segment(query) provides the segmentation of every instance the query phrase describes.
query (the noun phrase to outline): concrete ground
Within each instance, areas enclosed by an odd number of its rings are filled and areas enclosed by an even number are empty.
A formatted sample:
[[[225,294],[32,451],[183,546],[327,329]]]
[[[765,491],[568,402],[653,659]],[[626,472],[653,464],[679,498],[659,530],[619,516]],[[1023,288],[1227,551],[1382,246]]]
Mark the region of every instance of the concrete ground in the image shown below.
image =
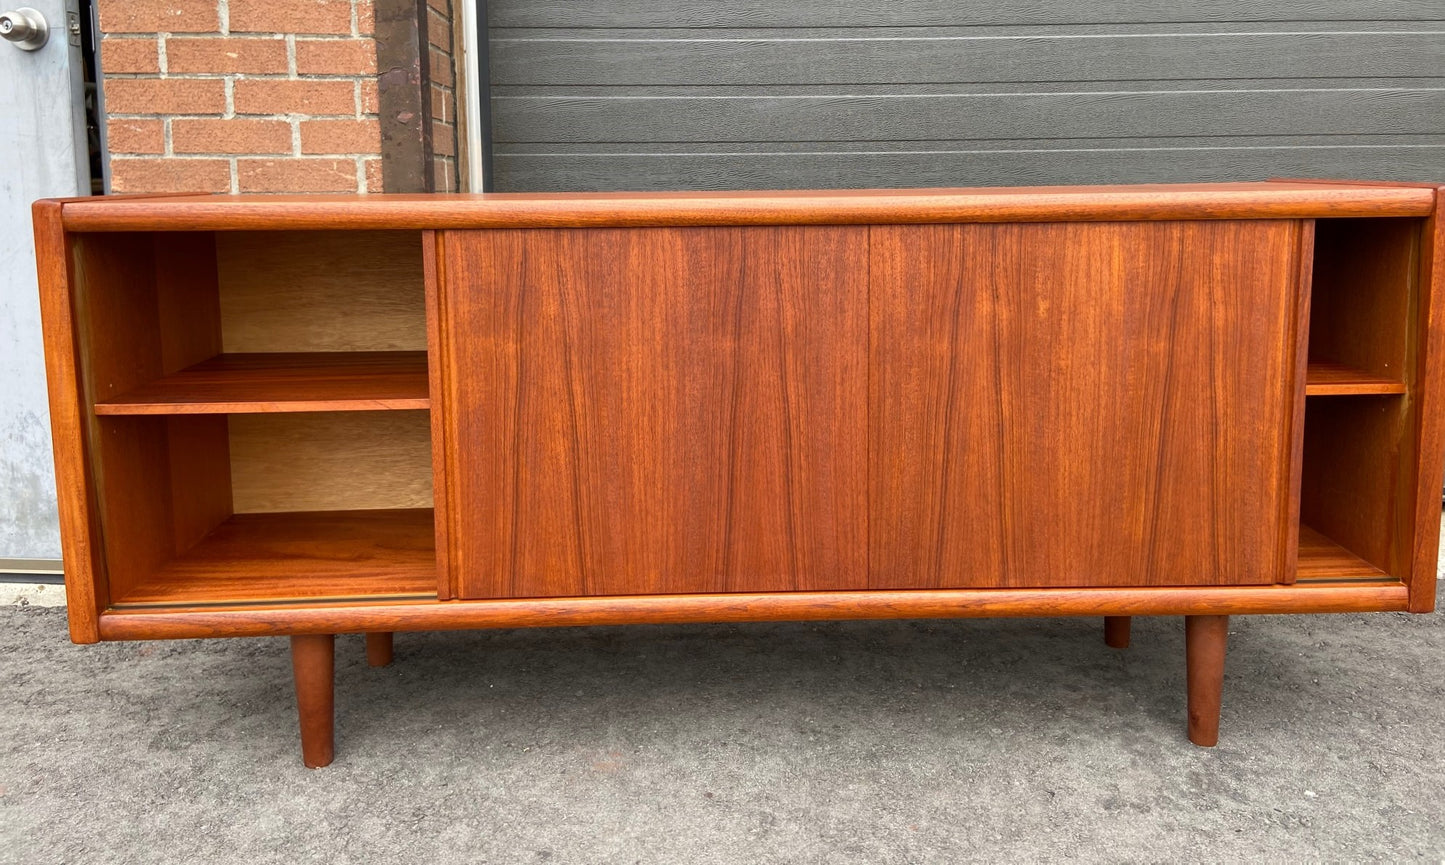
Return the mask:
[[[1395,614],[1234,618],[1220,747],[1201,750],[1185,740],[1182,620],[1136,619],[1133,649],[1121,652],[1103,646],[1099,619],[780,624],[399,634],[392,667],[368,669],[359,636],[338,640],[337,759],[331,768],[311,772],[300,765],[284,638],[72,646],[59,608],[0,608],[0,863],[341,862],[895,863],[966,860],[1440,860],[1445,854],[1445,675],[1445,616]]]

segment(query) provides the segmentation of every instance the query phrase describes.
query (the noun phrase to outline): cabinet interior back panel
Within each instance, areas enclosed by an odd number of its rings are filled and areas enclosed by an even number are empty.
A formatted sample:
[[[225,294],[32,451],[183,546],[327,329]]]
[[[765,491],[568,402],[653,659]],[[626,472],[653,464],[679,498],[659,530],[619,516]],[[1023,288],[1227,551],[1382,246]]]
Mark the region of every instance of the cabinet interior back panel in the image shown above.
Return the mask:
[[[238,513],[266,512],[427,508],[433,505],[429,416],[426,411],[375,411],[363,412],[234,415],[229,418],[233,510]]]
[[[223,348],[228,352],[357,351],[426,350],[425,315],[420,233],[403,231],[296,231],[292,232],[218,232],[216,238]]]

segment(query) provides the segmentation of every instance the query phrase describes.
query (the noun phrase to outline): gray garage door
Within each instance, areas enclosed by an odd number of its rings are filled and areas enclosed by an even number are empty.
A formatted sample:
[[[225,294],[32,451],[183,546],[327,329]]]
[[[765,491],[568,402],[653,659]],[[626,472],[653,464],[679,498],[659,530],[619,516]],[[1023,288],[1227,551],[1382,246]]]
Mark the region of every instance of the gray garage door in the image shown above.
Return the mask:
[[[1445,180],[1445,0],[737,0],[494,0],[488,6],[494,185],[497,190],[558,190],[882,187],[1217,180],[1299,176]]]

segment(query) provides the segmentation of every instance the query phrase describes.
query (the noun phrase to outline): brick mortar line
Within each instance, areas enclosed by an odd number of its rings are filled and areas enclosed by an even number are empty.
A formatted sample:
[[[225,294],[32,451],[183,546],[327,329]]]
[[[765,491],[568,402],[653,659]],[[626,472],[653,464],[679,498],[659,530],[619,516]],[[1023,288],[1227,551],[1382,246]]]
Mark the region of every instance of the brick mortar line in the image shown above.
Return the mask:
[[[234,31],[224,34],[219,34],[215,31],[202,31],[189,34],[198,37],[203,37],[209,34],[228,36],[232,38],[255,38],[279,35],[292,35],[310,39],[348,39],[369,38],[371,34],[358,34],[346,32],[286,31],[273,30],[269,31],[246,31]]]
[[[114,160],[127,161],[214,161],[223,159],[236,160],[261,160],[291,164],[309,161],[329,160],[330,161],[379,159],[380,155],[375,152],[367,151],[294,155],[287,153],[250,153],[230,151],[226,152],[160,154],[158,153],[116,153],[111,155]],[[449,158],[438,155],[438,159]]]
[[[205,40],[227,39],[267,41],[286,35],[293,35],[304,39],[322,41],[353,41],[373,39],[374,34],[353,32],[285,31],[274,30],[268,31],[236,31],[217,29],[216,30],[180,31],[147,31],[101,32],[101,43],[109,41],[137,41],[154,38],[158,35],[164,33],[177,38]]]
[[[216,31],[149,31],[143,32],[116,34],[103,34],[102,43],[109,41],[132,41],[139,42],[151,40],[161,36],[173,39],[200,41],[239,41],[272,42],[280,41],[288,37],[295,37],[307,42],[323,43],[374,42],[374,38],[369,35],[358,36],[347,34],[325,33],[314,34],[302,32],[257,32],[238,35],[234,34],[226,34]]]
[[[343,81],[376,79],[377,75],[371,72],[341,73],[304,73],[297,75],[284,72],[266,73],[236,72],[132,73],[109,73],[105,75],[106,80],[214,80],[222,78],[231,78],[249,80]]]
[[[270,120],[288,122],[295,120],[304,121],[311,118],[320,121],[360,121],[378,119],[377,114],[367,114],[360,117],[350,114],[304,114],[300,113],[286,114],[239,114],[232,118],[217,114],[175,113],[113,113],[106,116],[111,119],[126,120],[151,120],[162,119],[173,120],[177,119],[188,120],[228,120],[232,119],[251,120]]]

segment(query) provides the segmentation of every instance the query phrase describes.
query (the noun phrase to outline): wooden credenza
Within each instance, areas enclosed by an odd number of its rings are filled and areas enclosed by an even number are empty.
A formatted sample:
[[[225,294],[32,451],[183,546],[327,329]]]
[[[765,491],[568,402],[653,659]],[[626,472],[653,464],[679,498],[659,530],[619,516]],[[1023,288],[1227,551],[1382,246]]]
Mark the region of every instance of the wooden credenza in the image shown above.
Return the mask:
[[[1127,646],[1130,615],[1186,616],[1190,739],[1216,741],[1228,614],[1433,609],[1442,466],[1445,236],[1435,187],[1322,181],[1222,185],[773,193],[302,197],[128,197],[37,202],[35,215],[71,631],[74,641],[291,635],[306,765],[331,761],[333,634],[366,631],[371,662],[387,663],[396,630],[633,623],[1037,615],[1103,615],[1110,644]]]

